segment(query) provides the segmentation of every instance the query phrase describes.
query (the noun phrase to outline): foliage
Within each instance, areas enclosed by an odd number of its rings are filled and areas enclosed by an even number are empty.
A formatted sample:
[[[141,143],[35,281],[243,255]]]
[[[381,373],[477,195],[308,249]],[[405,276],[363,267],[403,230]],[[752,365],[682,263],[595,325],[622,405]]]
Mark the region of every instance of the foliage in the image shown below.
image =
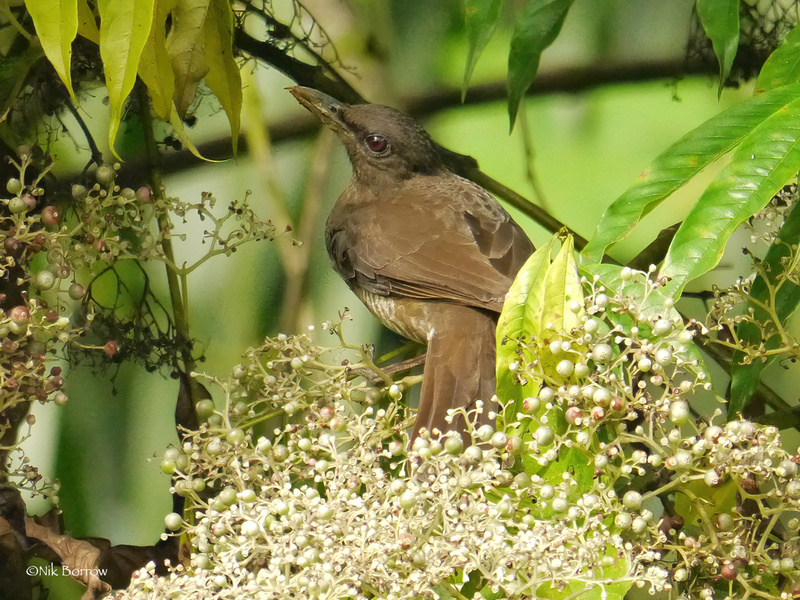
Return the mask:
[[[118,576],[116,598],[470,598],[623,598],[633,586],[667,598],[790,598],[799,593],[800,456],[785,451],[776,425],[800,427],[797,411],[766,387],[762,374],[773,362],[797,360],[799,345],[790,323],[800,301],[800,223],[795,176],[800,169],[800,46],[795,28],[763,64],[753,97],[718,114],[668,147],[606,211],[586,247],[570,233],[556,234],[532,255],[510,289],[497,328],[497,425],[470,426],[467,437],[436,431],[408,439],[413,414],[403,400],[420,376],[394,374],[378,365],[371,348],[346,344],[342,319],[324,325],[338,340],[324,348],[303,335],[269,337],[224,379],[201,373],[187,309],[188,278],[213,257],[233,254],[242,244],[275,238],[273,223],[258,218],[245,198],[219,203],[209,192],[193,202],[170,197],[161,180],[158,129],[166,126],[196,156],[201,155],[185,131],[204,81],[228,118],[234,152],[240,128],[242,81],[235,53],[264,49],[269,61],[301,83],[332,87],[350,102],[359,96],[336,71],[329,37],[302,6],[293,2],[288,22],[278,19],[270,3],[217,0],[64,0],[51,2],[2,3],[0,17],[12,49],[1,73],[3,141],[32,138],[38,122],[14,128],[14,115],[24,114],[35,61],[46,57],[61,87],[44,113],[78,112],[73,103],[101,79],[108,92],[110,152],[123,125],[140,128],[151,168],[136,186],[119,185],[119,164],[105,163],[90,135],[94,165],[68,183],[52,176],[52,160],[35,144],[18,148],[0,205],[2,295],[0,421],[1,479],[57,502],[58,484],[45,481],[18,448],[22,424],[32,436],[31,402],[69,403],[55,355],[109,369],[127,360],[181,379],[175,419],[181,442],[164,452],[160,469],[171,478],[176,511],[166,516],[163,543],[141,551]],[[573,4],[571,0],[527,0],[510,7],[499,0],[463,0],[466,58],[462,93],[503,19],[512,19],[506,88],[511,126],[546,49],[555,41]],[[643,269],[613,263],[608,254],[654,209],[717,162],[723,166],[696,200],[657,262]],[[695,14],[719,65],[720,89],[736,74],[752,6],[746,2],[697,0]],[[752,266],[731,286],[704,293],[704,314],[684,317],[686,291],[718,264],[735,231],[749,232]],[[205,253],[187,265],[175,260],[176,222],[196,219],[205,223]],[[129,550],[93,548],[91,567],[129,557]],[[1,522],[24,540],[27,526],[9,517],[11,503],[0,495]],[[716,397],[726,382],[712,382],[712,361],[728,370],[730,390]],[[74,566],[79,552],[60,552],[53,543],[49,557]],[[266,41],[249,37],[248,19],[267,26]],[[148,560],[161,548],[171,549],[169,569]],[[108,586],[86,577],[90,596]],[[166,277],[165,292],[151,283],[157,275]],[[28,547],[16,544],[13,555],[27,558]],[[475,424],[482,404],[466,420]]]

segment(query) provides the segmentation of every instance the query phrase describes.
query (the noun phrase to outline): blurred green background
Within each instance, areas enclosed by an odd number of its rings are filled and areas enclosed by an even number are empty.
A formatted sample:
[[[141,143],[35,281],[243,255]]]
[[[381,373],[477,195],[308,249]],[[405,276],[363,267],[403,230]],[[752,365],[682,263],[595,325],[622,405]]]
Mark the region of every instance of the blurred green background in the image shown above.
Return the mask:
[[[423,126],[444,146],[476,158],[485,173],[546,207],[554,216],[588,238],[605,207],[626,188],[659,152],[703,121],[752,94],[752,89],[726,89],[718,100],[716,79],[709,76],[622,82],[528,96],[515,131],[509,136],[507,109],[500,93],[491,101],[435,106],[425,100],[460,87],[467,51],[460,0],[314,0],[303,3],[332,38],[346,79],[370,101],[419,109]],[[326,132],[269,143],[263,132],[309,116],[284,89],[294,83],[274,70],[247,61],[243,68],[245,91],[243,127],[250,151],[223,163],[196,163],[166,176],[167,194],[190,202],[211,191],[221,209],[251,190],[250,202],[258,214],[273,221],[281,233],[290,222],[294,230],[270,242],[248,244],[232,256],[214,258],[189,277],[191,331],[207,359],[198,368],[224,378],[247,348],[278,332],[297,333],[318,326],[312,334],[322,345],[336,342],[318,327],[348,306],[354,319],[345,328],[350,343],[374,343],[386,335],[330,268],[321,237],[327,212],[351,176],[345,153]],[[117,372],[97,373],[88,368],[72,369],[67,380],[70,401],[66,407],[36,406],[37,434],[23,446],[35,464],[63,484],[60,496],[68,532],[75,536],[101,536],[115,543],[152,545],[163,530],[163,516],[172,510],[168,477],[159,472],[160,457],[167,445],[176,442],[173,419],[177,382],[128,364]],[[556,78],[575,69],[624,71],[631,65],[681,64],[685,56],[694,0],[578,0],[556,42],[544,55],[539,75]],[[613,250],[620,261],[632,257],[663,228],[679,220],[714,173],[706,173],[652,213],[634,235]],[[512,20],[507,14],[475,69],[472,84],[503,90]],[[198,124],[189,131],[197,144],[226,138],[229,124],[211,97],[197,108]],[[186,238],[175,242],[179,263],[201,256],[203,223],[191,218],[177,228]],[[64,135],[53,149],[60,175],[79,172],[88,158]],[[103,89],[82,101],[83,113],[98,141],[106,140]],[[126,160],[135,158],[142,144],[132,129],[121,133],[118,149]],[[551,234],[514,212],[535,243],[540,244]],[[308,284],[298,303],[290,294],[300,272]],[[152,264],[150,273],[157,290],[165,291],[163,270]],[[276,14],[293,10],[290,2],[274,0]],[[726,279],[727,258],[712,280]],[[301,250],[291,246],[292,236],[306,241]],[[530,177],[534,177],[543,197],[536,198]],[[47,506],[31,504],[33,510],[45,511]]]

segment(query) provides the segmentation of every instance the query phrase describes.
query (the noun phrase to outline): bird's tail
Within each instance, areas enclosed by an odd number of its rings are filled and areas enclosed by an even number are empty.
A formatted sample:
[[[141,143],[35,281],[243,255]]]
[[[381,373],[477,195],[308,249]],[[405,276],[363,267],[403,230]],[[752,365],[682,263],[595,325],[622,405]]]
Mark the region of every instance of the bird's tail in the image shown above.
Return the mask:
[[[417,437],[421,428],[431,431],[436,428],[441,431],[456,430],[466,437],[466,424],[463,415],[457,415],[450,424],[446,421],[447,411],[452,408],[475,409],[477,399],[483,401],[483,411],[478,420],[478,424],[489,422],[488,412],[497,409],[492,400],[495,393],[495,358],[496,350],[495,331],[496,323],[492,316],[476,309],[452,305],[439,312],[441,317],[429,341],[428,346],[418,413],[413,436]]]

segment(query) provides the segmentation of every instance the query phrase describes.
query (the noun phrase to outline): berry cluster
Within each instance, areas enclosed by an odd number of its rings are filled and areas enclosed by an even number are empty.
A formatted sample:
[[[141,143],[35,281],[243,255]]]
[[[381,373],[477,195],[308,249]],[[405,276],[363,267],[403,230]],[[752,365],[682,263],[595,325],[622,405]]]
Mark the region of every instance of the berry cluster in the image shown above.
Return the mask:
[[[192,547],[191,563],[174,567],[169,577],[156,576],[153,564],[139,572],[119,599],[198,597],[203,598],[418,598],[437,593],[466,598],[479,591],[502,598],[578,596],[593,589],[620,597],[633,585],[674,598],[789,598],[800,575],[797,560],[800,496],[799,459],[782,449],[777,429],[740,421],[717,424],[721,410],[706,420],[693,417],[693,404],[712,394],[692,343],[692,333],[670,312],[651,314],[638,296],[610,295],[597,280],[587,281],[579,326],[555,339],[518,339],[520,361],[510,367],[519,384],[536,388],[514,414],[515,402],[503,402],[498,428],[470,426],[471,445],[452,433],[427,432],[409,444],[400,391],[387,386],[378,400],[365,383],[349,379],[354,363],[325,360],[326,354],[343,350],[318,348],[304,336],[278,336],[250,353],[228,381],[213,380],[226,405],[218,412],[210,400],[199,407],[205,423],[178,448],[168,449],[161,467],[175,478],[175,491],[189,500],[187,513],[167,515],[167,528],[187,535]],[[625,285],[649,286],[655,294],[659,285],[644,273],[624,272]],[[289,422],[263,437],[253,427],[281,413]],[[466,419],[474,424],[482,403]]]

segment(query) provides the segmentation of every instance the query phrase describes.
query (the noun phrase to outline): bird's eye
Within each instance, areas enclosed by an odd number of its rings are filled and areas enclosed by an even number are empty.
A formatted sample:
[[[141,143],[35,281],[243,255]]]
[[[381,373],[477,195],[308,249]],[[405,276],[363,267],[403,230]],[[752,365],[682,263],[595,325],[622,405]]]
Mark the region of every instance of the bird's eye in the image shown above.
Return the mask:
[[[377,154],[382,154],[387,150],[388,146],[388,140],[384,136],[375,134],[369,134],[365,139],[365,143],[367,147],[372,153]]]

